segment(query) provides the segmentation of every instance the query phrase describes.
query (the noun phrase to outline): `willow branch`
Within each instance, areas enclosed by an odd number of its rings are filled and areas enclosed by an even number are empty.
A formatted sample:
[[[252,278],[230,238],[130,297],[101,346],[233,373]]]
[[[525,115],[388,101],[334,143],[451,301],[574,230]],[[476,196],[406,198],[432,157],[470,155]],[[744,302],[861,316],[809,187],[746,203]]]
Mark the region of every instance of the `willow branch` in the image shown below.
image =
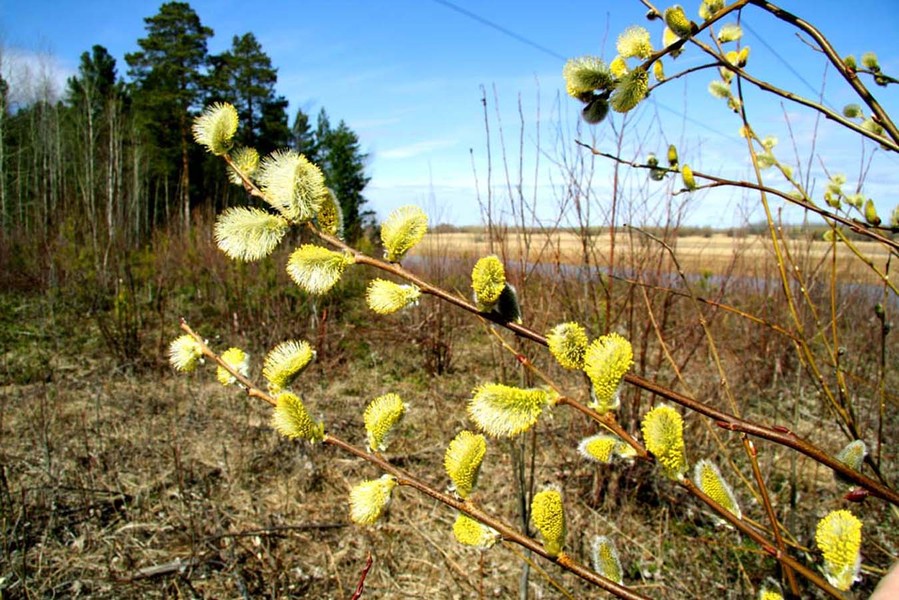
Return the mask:
[[[324,443],[335,446],[376,466],[381,470],[395,477],[398,484],[413,488],[439,502],[451,507],[496,530],[505,541],[510,541],[531,551],[573,573],[579,577],[621,598],[632,599],[646,599],[642,595],[597,574],[564,553],[554,557],[548,554],[541,543],[516,531],[513,527],[485,512],[470,500],[462,500],[440,491],[398,468],[379,456],[367,452],[329,434],[325,434]]]
[[[368,452],[351,444],[332,434],[326,432],[322,442],[335,447],[364,460],[377,467],[382,471],[395,477],[398,484],[415,489],[441,503],[455,509],[496,530],[504,540],[515,543],[548,560],[555,563],[584,580],[609,592],[620,598],[631,600],[649,600],[645,597],[596,573],[564,553],[554,556],[547,553],[542,544],[531,538],[522,534],[506,523],[485,512],[470,500],[462,500],[452,495],[440,491],[418,478],[395,466],[378,454]],[[203,355],[211,360],[234,376],[250,397],[257,398],[273,406],[277,403],[271,395],[255,386],[252,381],[243,376],[211,350],[203,339],[182,319],[180,328],[199,343]]]
[[[719,61],[720,66],[729,70],[762,90],[770,93],[823,114],[826,118],[882,145],[895,152],[899,152],[899,137],[892,140],[867,130],[833,110],[823,105],[778,87],[768,82],[755,77],[739,67],[730,63],[710,46],[693,36],[688,39],[707,54]],[[873,101],[875,106],[880,107],[866,89],[864,99]],[[892,125],[885,113],[880,109],[887,121]],[[864,88],[856,76],[855,81]],[[758,0],[752,0],[753,4],[758,4]],[[841,70],[846,71],[845,65]],[[876,113],[880,118],[880,113]]]
[[[703,502],[720,517],[761,546],[763,550],[777,560],[795,571],[819,588],[834,598],[843,598],[844,596],[821,576],[801,563],[784,551],[779,550],[771,546],[763,535],[708,496],[695,484],[690,479],[684,479],[679,482],[681,486]]]
[[[707,180],[714,183],[700,187],[706,189],[723,186],[744,188],[762,192],[779,197],[791,203],[846,226],[851,230],[891,248],[899,252],[899,241],[881,235],[878,230],[893,231],[890,227],[875,227],[863,222],[840,215],[818,206],[804,198],[796,198],[787,192],[749,181],[728,179],[702,172],[693,170],[694,177]],[[627,160],[613,154],[601,151],[586,143],[575,139],[576,144],[588,150],[593,154],[639,169],[652,169],[650,165]],[[654,169],[665,169],[658,166]],[[670,173],[678,173],[674,169]]]
[[[852,469],[844,463],[835,459],[814,445],[789,431],[789,435],[778,429],[757,424],[716,409],[700,401],[685,396],[638,375],[626,374],[623,381],[713,419],[721,426],[732,431],[744,432],[791,448],[843,475],[854,483],[869,490],[871,494],[899,506],[899,493],[884,485]],[[476,306],[428,282],[399,265],[371,257],[353,248],[337,238],[321,232],[310,225],[310,230],[324,240],[352,254],[357,263],[366,264],[405,279],[419,287],[421,291],[437,297],[466,311],[488,320],[540,345],[549,346],[545,336],[523,325],[505,321],[497,315],[479,311]]]
[[[674,263],[677,273],[687,291],[690,300],[707,340],[709,350],[718,371],[719,377],[734,414],[739,415],[738,407],[730,387],[726,371],[721,362],[716,343],[703,313],[688,281],[677,254],[669,244],[655,235],[634,226],[628,226],[653,240],[664,248]],[[772,528],[777,548],[782,551],[785,547],[780,531],[780,524],[773,509],[770,499],[768,490],[760,471],[756,452],[746,433],[740,435],[742,444],[751,465],[756,484]],[[794,595],[798,595],[798,588],[792,569],[784,564],[784,573]]]
[[[795,15],[765,0],[750,0],[750,3],[761,8],[776,17],[798,28],[813,38],[823,52],[841,75],[871,109],[875,116],[878,123],[888,132],[894,143],[889,146],[895,151],[899,151],[899,130],[884,109],[880,105],[854,71],[848,68],[823,34],[814,26]],[[878,137],[874,141],[882,142]]]
[[[565,405],[579,412],[616,435],[631,446],[641,460],[653,461],[653,459],[643,444],[631,435],[617,420],[613,412],[599,413],[581,402],[564,394],[552,380],[536,367],[529,358],[512,347],[495,331],[490,329],[504,349],[513,354],[518,362],[528,369],[553,389],[559,396],[556,405]]]

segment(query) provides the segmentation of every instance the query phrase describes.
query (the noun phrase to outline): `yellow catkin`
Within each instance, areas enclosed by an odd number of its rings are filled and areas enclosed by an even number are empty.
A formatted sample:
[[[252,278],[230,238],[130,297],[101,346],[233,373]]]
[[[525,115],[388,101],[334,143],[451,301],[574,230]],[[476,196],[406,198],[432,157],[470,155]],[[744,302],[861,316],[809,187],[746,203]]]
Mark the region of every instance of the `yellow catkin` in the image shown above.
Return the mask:
[[[232,347],[225,351],[220,357],[229,367],[244,377],[248,377],[249,367],[249,357],[241,348]],[[216,373],[217,380],[223,385],[231,385],[237,382],[237,378],[226,369],[218,365]]]
[[[616,333],[612,333],[594,340],[587,348],[584,359],[584,370],[591,381],[594,399],[590,406],[602,414],[615,409],[619,406],[618,395],[618,390],[623,377],[633,364],[633,353],[631,345],[625,338]]]
[[[324,428],[323,424],[314,420],[308,412],[301,399],[295,394],[288,392],[281,392],[276,398],[276,404],[272,416],[272,427],[281,434],[292,439],[304,439],[313,443],[322,440],[324,436]]]
[[[169,360],[172,365],[177,371],[186,372],[191,372],[196,369],[197,364],[201,361],[202,355],[202,346],[191,336],[186,334],[179,337],[172,342],[169,347]]]
[[[850,512],[846,510],[835,510],[820,520],[817,526],[815,538],[817,545],[822,552],[824,560],[824,573],[830,584],[842,591],[848,590],[857,578],[860,571],[860,551],[862,522]]]
[[[453,527],[454,536],[459,543],[465,545],[482,549],[487,549],[491,547],[500,539],[500,535],[492,528],[483,524],[463,513],[460,513],[455,520]]]
[[[512,437],[527,430],[534,425],[545,408],[555,401],[555,396],[546,390],[540,389],[525,389],[492,383],[482,385],[475,389],[468,406],[468,414],[481,430],[493,437]]]
[[[287,272],[295,283],[310,294],[321,295],[330,290],[340,279],[346,267],[354,262],[353,256],[347,253],[336,252],[323,247],[312,244],[304,244],[292,253],[288,261]]]
[[[724,479],[716,465],[705,459],[698,461],[694,469],[694,481],[699,488],[713,500],[738,518],[742,518],[742,513],[731,488]]]
[[[394,313],[416,302],[420,298],[421,293],[418,287],[410,284],[398,284],[384,279],[376,278],[369,283],[366,293],[366,302],[370,309],[377,314],[386,315]]]
[[[289,340],[279,344],[268,353],[263,364],[263,376],[268,383],[269,390],[273,393],[277,393],[289,386],[308,365],[315,356],[315,352],[309,343],[303,340]]]
[[[427,231],[428,219],[424,211],[416,206],[411,205],[398,208],[388,215],[381,227],[381,237],[385,250],[385,258],[392,262],[399,262],[407,252],[422,240]]]
[[[578,446],[579,453],[586,458],[602,463],[610,463],[614,457],[616,451],[620,442],[619,438],[606,434],[599,434],[583,439]]]
[[[675,479],[682,479],[687,468],[683,435],[683,420],[677,411],[672,407],[665,405],[659,405],[646,414],[642,422],[642,430],[646,447],[656,458],[668,477]]]
[[[193,129],[194,138],[196,142],[206,147],[208,151],[215,155],[221,156],[227,154],[232,145],[232,140],[238,126],[238,114],[234,106],[228,103],[216,103],[206,108],[203,113],[194,120]]]
[[[390,503],[392,491],[397,484],[396,479],[389,475],[383,475],[380,479],[366,480],[353,487],[350,493],[350,517],[353,522],[360,525],[371,525],[377,522],[383,512]]]
[[[473,433],[469,431],[461,431],[450,443],[445,453],[444,462],[445,469],[453,484],[455,492],[463,499],[469,496],[476,484],[482,461],[486,452],[486,440],[483,435]]]
[[[548,489],[537,493],[533,498],[531,506],[531,514],[533,523],[544,539],[544,549],[552,556],[557,556],[562,550],[566,534],[566,524],[560,491],[553,489]]]
[[[614,545],[608,537],[604,536],[596,536],[591,545],[591,561],[593,568],[598,574],[619,584],[623,584],[623,573],[617,551]]]
[[[369,448],[374,451],[383,451],[387,449],[389,435],[393,429],[402,419],[406,412],[406,406],[400,396],[394,393],[388,393],[374,399],[366,408],[364,415],[364,421],[368,439]]]
[[[497,303],[506,284],[504,267],[499,258],[494,255],[489,255],[479,259],[473,267],[471,277],[471,285],[479,310],[487,312]]]

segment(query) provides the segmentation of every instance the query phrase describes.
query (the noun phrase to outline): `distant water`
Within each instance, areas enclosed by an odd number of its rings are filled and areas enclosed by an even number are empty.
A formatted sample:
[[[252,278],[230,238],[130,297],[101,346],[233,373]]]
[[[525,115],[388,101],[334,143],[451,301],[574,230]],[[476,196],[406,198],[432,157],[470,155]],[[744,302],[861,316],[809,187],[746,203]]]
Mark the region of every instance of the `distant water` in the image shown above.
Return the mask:
[[[724,284],[728,290],[750,290],[756,293],[782,294],[780,279],[729,275],[731,276],[691,274],[687,273],[686,278],[697,296],[708,298],[718,293]],[[899,310],[899,297],[887,290],[885,301],[883,286],[870,283],[838,282],[838,303],[844,303],[850,300],[866,303],[872,315],[874,304],[886,301],[886,307],[892,311]],[[525,268],[529,276],[536,275],[543,277],[562,277],[580,282],[595,280],[599,276],[609,276],[608,268],[592,265],[544,263],[527,263]],[[413,270],[424,267],[432,260],[440,260],[454,271],[466,266],[462,261],[474,263],[458,257],[432,257],[416,255],[405,259],[403,264]],[[679,276],[673,272],[654,274],[645,283],[684,292],[683,285]],[[519,263],[516,261],[507,267],[509,278],[513,283],[520,278]],[[633,280],[637,274],[632,270],[619,268],[614,273],[620,278]],[[829,297],[829,287],[819,286],[808,291],[815,297]],[[797,297],[803,292],[797,282],[791,282],[793,294]]]

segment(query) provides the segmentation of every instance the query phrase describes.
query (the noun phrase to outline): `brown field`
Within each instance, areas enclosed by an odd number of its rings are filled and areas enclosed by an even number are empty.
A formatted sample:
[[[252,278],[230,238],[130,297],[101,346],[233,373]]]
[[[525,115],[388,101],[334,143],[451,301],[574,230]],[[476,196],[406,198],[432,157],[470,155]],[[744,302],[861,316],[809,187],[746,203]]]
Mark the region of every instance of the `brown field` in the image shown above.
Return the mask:
[[[692,235],[665,240],[675,252],[683,271],[691,274],[732,272],[737,275],[758,276],[776,274],[776,261],[770,238],[753,235],[732,237],[720,232],[706,236]],[[593,235],[583,239],[575,232],[532,232],[526,236],[516,232],[509,232],[494,243],[494,252],[514,260],[520,260],[528,247],[527,261],[533,263],[549,261],[572,265],[583,264],[585,245],[592,261],[596,260],[601,267],[608,267],[612,243],[610,234]],[[429,233],[420,252],[432,252],[437,248],[452,256],[480,257],[490,253],[490,244],[485,234],[465,232]],[[785,254],[796,262],[802,271],[812,274],[829,273],[833,262],[834,246],[829,242],[818,240],[790,240],[785,247]],[[837,245],[836,272],[840,280],[864,283],[877,283],[882,280],[872,269],[866,268],[847,246]],[[617,234],[616,241],[617,264],[630,264],[648,251],[659,250],[660,244],[639,233],[625,230]],[[858,252],[872,261],[878,268],[883,269],[890,252],[879,243],[868,241],[858,241],[853,243]],[[668,268],[674,269],[673,263],[668,262]]]
[[[358,528],[348,520],[347,493],[354,484],[380,475],[372,466],[329,447],[285,440],[271,430],[270,407],[216,383],[210,365],[189,376],[174,374],[165,363],[166,343],[178,335],[177,318],[184,315],[220,352],[233,344],[246,348],[253,358],[251,377],[260,382],[260,360],[274,343],[291,338],[309,339],[319,354],[296,388],[334,435],[364,445],[363,409],[372,398],[397,392],[412,406],[385,457],[441,490],[449,484],[442,467],[444,447],[460,429],[471,427],[465,406],[474,387],[487,381],[540,385],[476,318],[427,298],[402,313],[378,318],[365,308],[364,287],[377,272],[352,268],[331,294],[312,302],[289,282],[283,268],[289,248],[266,263],[248,266],[229,263],[202,237],[198,242],[178,242],[150,256],[153,278],[121,303],[92,316],[78,300],[91,286],[75,285],[49,293],[0,293],[0,592],[3,598],[350,598],[370,552],[374,562],[366,580],[364,598],[519,598],[522,570],[528,565],[527,598],[603,597],[583,582],[514,546],[501,544],[486,552],[461,547],[452,537],[453,511],[408,488],[398,489],[385,519],[373,528]],[[592,536],[606,534],[616,542],[629,587],[654,599],[753,598],[761,581],[778,573],[773,559],[742,536],[717,525],[703,506],[647,463],[595,465],[576,453],[577,442],[598,429],[579,414],[556,406],[528,436],[490,442],[474,501],[518,527],[518,464],[533,464],[533,488],[556,484],[564,493],[569,534],[565,551],[587,563]],[[741,415],[786,426],[833,453],[847,442],[818,386],[811,382],[791,340],[770,325],[791,326],[777,287],[719,286],[715,279],[706,292],[765,320],[759,323],[704,305],[701,309]],[[635,372],[722,408],[731,407],[693,304],[668,290],[619,284],[610,292],[612,329],[627,335],[635,347]],[[848,507],[865,522],[864,579],[855,589],[864,598],[893,559],[899,530],[887,504],[873,499],[850,507],[842,498],[847,489],[817,463],[760,440],[758,459],[778,515],[793,534],[794,555],[818,569],[813,533],[816,521],[829,510]],[[876,441],[881,402],[885,403],[882,458],[886,478],[895,482],[899,419],[895,368],[878,369],[881,339],[890,362],[896,354],[895,337],[883,338],[867,297],[848,289],[838,297],[841,368],[863,436]],[[579,320],[598,336],[606,314],[602,280],[570,281],[554,272],[523,277],[512,269],[528,325],[541,332],[564,320]],[[762,238],[714,236],[677,239],[676,250],[688,272],[776,281],[775,263]],[[712,457],[730,480],[748,518],[765,525],[766,515],[751,491],[752,475],[738,436],[688,412],[685,417],[689,461]],[[490,250],[482,235],[432,234],[416,252],[434,259],[409,263],[410,270],[466,296],[472,259]],[[615,262],[637,279],[671,271],[670,259],[643,235],[621,234]],[[505,333],[505,339],[568,395],[587,401],[582,374],[564,371],[542,349]],[[571,233],[531,238],[529,260],[552,264],[579,264],[579,241]],[[827,280],[830,257],[825,243],[795,242],[789,247],[802,273]],[[639,419],[657,399],[626,387],[618,419],[630,431],[639,432]],[[508,234],[493,247],[512,266],[521,251],[517,235]],[[825,344],[815,339],[812,348],[830,386],[836,385]],[[592,238],[591,265],[608,261],[608,237]],[[840,250],[838,277],[853,280],[861,271]],[[121,355],[130,334],[135,332],[140,358]],[[820,315],[801,309],[811,325]],[[802,597],[823,597],[805,586]]]

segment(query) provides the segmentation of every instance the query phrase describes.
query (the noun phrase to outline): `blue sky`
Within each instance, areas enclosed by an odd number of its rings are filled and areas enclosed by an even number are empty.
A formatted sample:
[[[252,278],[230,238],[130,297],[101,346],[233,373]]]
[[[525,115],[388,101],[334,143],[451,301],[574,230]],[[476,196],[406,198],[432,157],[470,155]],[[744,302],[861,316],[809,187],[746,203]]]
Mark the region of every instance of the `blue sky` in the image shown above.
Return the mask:
[[[253,4],[228,0],[190,2],[214,35],[208,49],[214,53],[227,49],[233,36],[253,31],[279,71],[278,92],[289,99],[291,113],[299,107],[313,115],[324,106],[334,122],[343,118],[359,135],[364,149],[370,154],[368,199],[382,218],[395,206],[412,203],[424,206],[435,222],[480,223],[487,198],[488,170],[496,216],[511,219],[510,190],[520,184],[540,221],[551,222],[564,210],[566,173],[559,164],[571,164],[584,152],[573,145],[576,137],[612,151],[621,119],[577,130],[580,104],[566,97],[561,76],[564,57],[592,54],[613,59],[617,34],[630,24],[646,25],[658,46],[662,26],[644,19],[645,9],[639,2],[556,1],[388,0],[273,1]],[[4,73],[24,94],[24,68],[59,82],[76,70],[80,53],[101,43],[118,59],[120,76],[127,73],[124,54],[137,49],[137,39],[145,34],[143,18],[157,13],[159,2],[96,0],[37,0],[0,3],[0,27]],[[723,104],[705,92],[714,72],[704,71],[662,87],[627,120],[624,156],[637,159],[652,150],[663,156],[669,142],[677,143],[684,160],[698,170],[738,177],[749,177],[744,144],[737,135],[739,123]],[[815,121],[810,111],[750,96],[750,116],[759,133],[779,137],[778,156],[805,167],[815,141],[811,172],[823,190],[824,169],[845,174],[853,187],[863,166],[861,144],[829,123]],[[745,41],[752,49],[749,71],[764,74],[781,86],[814,98],[824,82],[826,103],[838,109],[852,99],[847,86],[830,72],[825,79],[824,61],[782,24],[752,8],[744,10]],[[887,74],[899,74],[899,9],[893,1],[803,2],[792,0],[781,4],[819,26],[841,54],[876,51]],[[721,191],[697,194],[688,201],[687,223],[725,226],[758,218],[757,198]],[[898,159],[876,151],[863,190],[874,198],[885,218],[895,203],[891,192],[899,187]],[[648,221],[661,218],[666,186],[646,183],[643,174],[627,179],[633,205],[622,219]],[[596,161],[589,184],[594,204],[593,224],[603,224],[611,180],[611,165]],[[899,117],[899,88],[873,88],[873,93]],[[697,50],[665,64],[667,74],[702,62]],[[487,94],[491,159],[489,166],[482,92]],[[867,144],[863,160],[869,159],[875,146]],[[695,18],[695,0],[684,5]],[[785,213],[791,221],[802,217],[796,211]],[[795,156],[786,118],[796,142]]]

